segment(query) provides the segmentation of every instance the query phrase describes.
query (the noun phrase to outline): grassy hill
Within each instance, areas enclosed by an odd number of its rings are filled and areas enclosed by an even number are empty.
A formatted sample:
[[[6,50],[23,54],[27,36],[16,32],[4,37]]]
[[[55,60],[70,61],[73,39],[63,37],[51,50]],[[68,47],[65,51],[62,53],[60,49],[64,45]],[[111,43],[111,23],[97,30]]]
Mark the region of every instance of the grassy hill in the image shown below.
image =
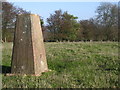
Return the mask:
[[[36,76],[6,76],[5,73],[10,73],[11,58],[12,52],[12,43],[3,43],[3,53],[2,58],[3,56],[2,65],[3,69],[2,80],[2,87],[5,88],[31,88],[106,88],[111,87],[113,88],[120,87],[118,84],[118,76],[119,72],[118,69],[119,65],[118,54],[118,47],[119,47],[117,42],[61,42],[53,42],[49,43],[45,43],[47,59],[49,69],[53,70],[51,72],[43,73],[42,76],[34,77]]]

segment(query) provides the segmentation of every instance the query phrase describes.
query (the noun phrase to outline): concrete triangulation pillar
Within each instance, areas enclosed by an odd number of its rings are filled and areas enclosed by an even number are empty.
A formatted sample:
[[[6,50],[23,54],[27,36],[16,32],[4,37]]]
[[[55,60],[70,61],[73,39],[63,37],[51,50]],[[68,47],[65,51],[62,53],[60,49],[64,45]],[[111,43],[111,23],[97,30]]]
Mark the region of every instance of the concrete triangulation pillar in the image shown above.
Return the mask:
[[[40,17],[38,15],[34,14],[22,14],[17,16],[16,26],[14,40],[13,47],[12,60],[12,64],[11,73],[14,74],[27,74],[39,75],[42,73],[40,72],[44,72],[48,71],[48,68],[47,63],[45,50],[43,40],[42,30],[41,28]]]

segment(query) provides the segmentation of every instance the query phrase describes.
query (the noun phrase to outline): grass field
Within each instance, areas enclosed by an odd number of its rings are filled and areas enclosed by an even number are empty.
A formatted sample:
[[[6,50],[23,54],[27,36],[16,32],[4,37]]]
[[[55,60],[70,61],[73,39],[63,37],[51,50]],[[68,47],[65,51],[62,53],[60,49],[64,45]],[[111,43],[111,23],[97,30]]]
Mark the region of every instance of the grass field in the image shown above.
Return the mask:
[[[6,76],[5,73],[10,73],[11,58],[12,52],[12,43],[4,43],[3,46],[3,53],[2,58],[3,56],[2,65],[3,69],[2,80],[2,87],[5,88],[52,88],[109,88],[109,87],[113,88],[120,87],[118,83],[119,83],[118,78],[119,73],[118,66],[119,68],[118,51],[118,47],[119,47],[117,42],[64,42],[62,43],[58,42],[54,42],[50,43],[45,43],[47,59],[49,69],[53,70],[50,72],[43,73],[42,76],[37,77],[33,76]]]

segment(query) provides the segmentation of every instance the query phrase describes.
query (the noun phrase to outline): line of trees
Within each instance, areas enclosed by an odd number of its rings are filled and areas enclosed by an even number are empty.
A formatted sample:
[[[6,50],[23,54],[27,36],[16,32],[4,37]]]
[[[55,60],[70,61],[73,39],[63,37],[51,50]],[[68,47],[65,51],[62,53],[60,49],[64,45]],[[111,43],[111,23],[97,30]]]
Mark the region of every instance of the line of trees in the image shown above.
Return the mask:
[[[65,11],[66,12],[62,12],[62,10],[56,10],[54,14],[51,14],[49,18],[47,20],[48,24],[46,29],[51,33],[51,35],[48,39],[48,40],[57,41],[55,40],[62,41],[66,40],[73,41],[91,41],[89,40],[96,41],[118,41],[118,6],[114,4],[108,3],[101,3],[98,7],[96,11],[97,15],[93,18],[88,19],[90,20],[85,20],[77,21],[77,17],[74,16]]]
[[[44,25],[44,23],[42,19],[41,18],[41,22],[43,30],[44,37],[45,41],[91,41],[89,40],[98,41],[109,41],[107,40],[114,41],[118,41],[118,6],[114,4],[108,3],[101,3],[96,10],[97,15],[93,18],[91,18],[88,20],[83,20],[77,21],[78,17],[75,16],[70,14],[66,11],[64,12],[61,10],[56,10],[52,15],[51,13],[49,18],[47,18],[47,25]],[[9,37],[13,37],[13,34],[7,33],[11,30],[9,29],[12,28],[14,33],[14,31],[16,18],[17,13],[18,14],[29,13],[31,13],[27,11],[22,9],[23,8],[15,7],[12,3],[4,2],[3,1],[2,16],[2,40],[5,41],[11,41],[14,39]],[[9,40],[10,39],[12,40]]]

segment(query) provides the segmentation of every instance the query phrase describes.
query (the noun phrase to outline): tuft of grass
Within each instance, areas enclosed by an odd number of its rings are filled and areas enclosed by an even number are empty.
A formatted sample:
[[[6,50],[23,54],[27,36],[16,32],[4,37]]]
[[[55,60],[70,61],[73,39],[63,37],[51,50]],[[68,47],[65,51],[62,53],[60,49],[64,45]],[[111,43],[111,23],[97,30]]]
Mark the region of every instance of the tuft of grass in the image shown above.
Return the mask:
[[[119,47],[117,42],[54,42],[50,43],[45,43],[46,53],[48,65],[49,69],[53,70],[50,72],[43,73],[42,76],[36,76],[38,77],[32,76],[5,76],[3,73],[2,76],[2,87],[5,88],[115,88],[120,87],[118,83],[118,77],[119,73],[118,68],[119,68],[118,51],[118,47]],[[3,52],[2,50],[3,56],[2,65],[10,67],[11,63],[12,47],[12,43],[3,43]],[[5,71],[7,69],[6,67]],[[9,68],[8,72],[10,70]]]

